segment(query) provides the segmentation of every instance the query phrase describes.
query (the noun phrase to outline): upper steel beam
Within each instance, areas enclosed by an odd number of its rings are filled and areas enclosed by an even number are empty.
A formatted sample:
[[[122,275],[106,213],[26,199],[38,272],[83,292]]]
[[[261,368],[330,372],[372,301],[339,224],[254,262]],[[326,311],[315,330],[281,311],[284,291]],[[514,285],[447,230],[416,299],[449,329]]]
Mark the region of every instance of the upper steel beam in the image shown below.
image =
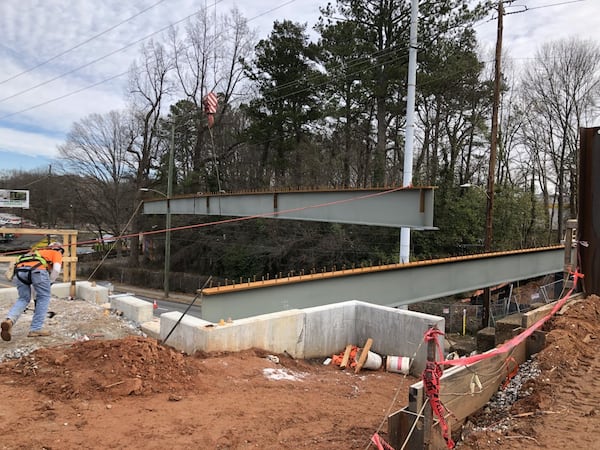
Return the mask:
[[[202,318],[211,321],[218,321],[223,318],[241,318],[290,309],[312,307],[350,300],[359,300],[380,305],[395,307],[470,291],[507,282],[512,282],[564,271],[564,246],[553,247],[452,258],[338,271],[255,282],[248,282],[202,290]]]
[[[170,214],[212,215],[242,217],[259,217],[357,224],[402,228],[435,229],[433,225],[434,188],[430,187],[412,188],[336,190],[255,193],[219,194],[202,194],[170,198]],[[166,214],[167,206],[167,199],[158,199],[144,202],[143,214]]]

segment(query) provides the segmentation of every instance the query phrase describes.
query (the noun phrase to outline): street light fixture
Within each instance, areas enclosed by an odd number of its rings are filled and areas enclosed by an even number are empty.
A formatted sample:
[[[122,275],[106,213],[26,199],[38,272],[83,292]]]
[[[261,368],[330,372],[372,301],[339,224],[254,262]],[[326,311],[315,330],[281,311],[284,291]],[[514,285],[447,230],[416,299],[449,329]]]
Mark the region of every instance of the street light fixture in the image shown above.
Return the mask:
[[[484,192],[487,198],[491,197],[490,196],[486,189],[482,186],[469,183],[465,183],[458,186],[461,188],[473,188],[478,189]]]
[[[153,192],[162,196],[163,197],[168,198],[166,194],[158,190],[157,190],[150,188],[144,188],[146,187],[138,189],[142,192]]]

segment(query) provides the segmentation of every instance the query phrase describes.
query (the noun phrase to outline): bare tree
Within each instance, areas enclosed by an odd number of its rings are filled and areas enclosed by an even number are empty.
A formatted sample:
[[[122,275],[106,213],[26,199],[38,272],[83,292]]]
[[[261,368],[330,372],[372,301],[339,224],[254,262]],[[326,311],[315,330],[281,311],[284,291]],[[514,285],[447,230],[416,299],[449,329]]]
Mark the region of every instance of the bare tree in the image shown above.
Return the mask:
[[[190,190],[204,190],[207,186],[200,186],[199,174],[211,169],[217,171],[218,167],[212,167],[231,154],[237,143],[225,138],[218,140],[221,148],[215,148],[215,141],[207,139],[207,130],[206,119],[199,113],[202,108],[202,98],[211,90],[219,94],[219,114],[216,120],[216,130],[234,102],[244,76],[243,67],[240,61],[248,57],[252,51],[255,35],[248,27],[246,20],[235,7],[228,15],[212,16],[205,9],[186,24],[185,31],[180,38],[177,30],[173,29],[170,34],[170,46],[173,57],[178,92],[183,95],[184,100],[192,104],[194,108],[179,109],[172,114],[185,113],[188,117],[174,118],[178,124],[187,124],[190,118],[198,122],[192,129],[195,135],[187,150],[188,155],[182,155],[182,159],[192,161],[191,171],[180,175],[185,179],[193,178],[196,182],[188,183]],[[222,167],[221,172],[226,172]]]
[[[108,230],[116,235],[121,232],[131,211],[127,181],[131,176],[131,164],[129,151],[133,143],[133,138],[127,126],[126,112],[112,111],[104,115],[92,114],[73,124],[65,143],[58,148],[67,170],[79,175],[71,194],[75,196],[78,214],[86,216],[88,222],[94,223],[97,230]]]
[[[160,148],[159,123],[164,102],[166,98],[172,91],[172,84],[167,76],[173,67],[172,60],[161,45],[154,42],[150,42],[142,46],[140,60],[134,63],[130,69],[129,92],[132,112],[128,125],[132,144],[127,150],[131,158],[132,187],[135,191],[135,204],[141,200],[139,189],[148,185],[151,171],[156,165]],[[139,252],[139,243],[136,236],[131,241],[130,263],[135,266],[138,262]],[[140,220],[138,215],[133,224],[133,230],[140,230]]]
[[[600,97],[600,46],[595,42],[572,38],[544,44],[537,52],[535,61],[526,67],[523,79],[523,95],[528,106],[528,114],[532,119],[525,133],[530,136],[537,134],[532,132],[531,127],[538,127],[544,130],[546,146],[539,149],[545,154],[556,177],[555,190],[557,209],[557,238],[561,239],[563,232],[563,222],[567,215],[565,211],[565,202],[569,204],[569,215],[573,216],[577,208],[577,157],[578,129],[592,117]]]

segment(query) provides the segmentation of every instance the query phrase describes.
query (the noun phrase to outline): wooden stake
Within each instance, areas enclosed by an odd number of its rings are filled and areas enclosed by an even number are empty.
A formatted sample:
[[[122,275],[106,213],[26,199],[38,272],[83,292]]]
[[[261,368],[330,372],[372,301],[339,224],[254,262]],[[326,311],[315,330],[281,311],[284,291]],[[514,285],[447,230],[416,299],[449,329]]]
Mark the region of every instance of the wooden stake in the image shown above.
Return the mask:
[[[352,349],[352,344],[348,344],[345,349],[345,350],[342,361],[340,365],[341,370],[342,369],[345,369],[348,364],[350,353]]]
[[[359,372],[363,366],[366,361],[368,354],[373,342],[373,338],[368,338],[365,344],[365,345],[361,351],[361,354],[358,362],[355,368],[355,374],[359,373]]]

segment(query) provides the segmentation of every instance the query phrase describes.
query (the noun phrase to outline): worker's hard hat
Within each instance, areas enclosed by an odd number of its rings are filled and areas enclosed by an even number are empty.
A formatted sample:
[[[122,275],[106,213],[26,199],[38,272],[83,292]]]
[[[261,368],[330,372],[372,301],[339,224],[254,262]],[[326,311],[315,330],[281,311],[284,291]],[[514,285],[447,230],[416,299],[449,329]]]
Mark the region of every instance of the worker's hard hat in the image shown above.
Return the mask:
[[[59,251],[62,253],[64,253],[64,249],[62,243],[56,241],[51,243],[48,246],[49,249],[53,249],[54,250]]]

